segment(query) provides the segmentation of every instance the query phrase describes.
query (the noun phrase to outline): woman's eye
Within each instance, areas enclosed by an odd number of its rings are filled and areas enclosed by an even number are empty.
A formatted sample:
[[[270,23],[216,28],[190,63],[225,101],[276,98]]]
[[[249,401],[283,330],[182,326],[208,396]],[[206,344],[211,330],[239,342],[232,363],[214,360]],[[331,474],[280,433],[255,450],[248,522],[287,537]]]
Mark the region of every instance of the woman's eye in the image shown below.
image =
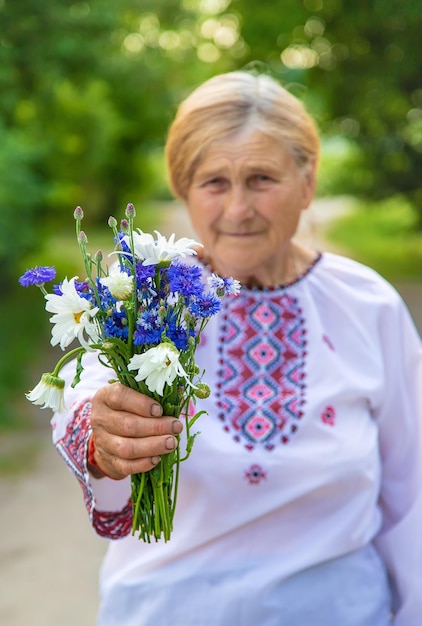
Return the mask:
[[[251,178],[250,183],[251,181],[252,186],[255,185],[265,184],[266,183],[271,182],[272,179],[269,175],[265,174],[257,174],[252,177]]]
[[[203,185],[205,187],[215,188],[219,188],[224,187],[225,183],[224,179],[220,177],[215,177],[205,181]]]

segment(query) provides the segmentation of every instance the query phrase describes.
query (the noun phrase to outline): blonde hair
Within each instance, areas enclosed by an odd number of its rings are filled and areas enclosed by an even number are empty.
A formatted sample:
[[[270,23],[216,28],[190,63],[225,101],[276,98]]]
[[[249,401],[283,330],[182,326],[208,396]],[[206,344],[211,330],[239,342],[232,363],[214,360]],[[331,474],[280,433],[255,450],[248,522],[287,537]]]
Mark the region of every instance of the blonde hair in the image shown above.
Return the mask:
[[[256,76],[246,72],[238,71],[215,76],[204,83],[192,92],[180,105],[169,131],[165,150],[170,187],[175,195],[182,199],[186,198],[195,170],[205,152],[213,141],[225,138],[249,126],[271,136],[289,149],[299,168],[318,161],[320,143],[316,125],[299,100],[273,79],[266,75]]]

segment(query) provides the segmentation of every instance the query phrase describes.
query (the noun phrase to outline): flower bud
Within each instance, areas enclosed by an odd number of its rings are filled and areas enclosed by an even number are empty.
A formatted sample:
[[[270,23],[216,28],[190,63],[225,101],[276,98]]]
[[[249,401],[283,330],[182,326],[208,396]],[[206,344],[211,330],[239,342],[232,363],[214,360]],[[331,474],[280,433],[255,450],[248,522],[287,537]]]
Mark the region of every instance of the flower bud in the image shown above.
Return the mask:
[[[200,399],[204,399],[209,397],[211,392],[209,385],[201,382],[195,387],[194,391],[194,395]]]
[[[78,240],[79,244],[85,245],[88,243],[88,239],[84,231],[80,231],[79,235],[78,236]]]
[[[129,224],[127,220],[126,219],[122,219],[120,225],[120,231],[126,234],[129,232]]]
[[[110,216],[108,220],[108,224],[111,228],[115,228],[117,225],[117,220],[112,216]]]
[[[95,259],[97,262],[101,262],[103,259],[103,254],[101,250],[98,250],[95,255]]]
[[[75,220],[77,221],[81,221],[83,219],[84,215],[82,208],[79,206],[77,206],[75,210],[73,215]]]
[[[125,214],[128,219],[133,219],[136,215],[136,211],[134,206],[132,203],[128,203],[126,209]]]

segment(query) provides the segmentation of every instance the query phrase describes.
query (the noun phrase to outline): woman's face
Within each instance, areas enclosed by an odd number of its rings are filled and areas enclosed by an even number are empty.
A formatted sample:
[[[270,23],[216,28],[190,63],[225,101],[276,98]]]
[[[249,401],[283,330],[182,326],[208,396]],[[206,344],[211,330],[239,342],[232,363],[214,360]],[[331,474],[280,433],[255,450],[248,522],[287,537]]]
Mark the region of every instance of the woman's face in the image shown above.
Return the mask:
[[[206,152],[196,168],[186,199],[187,208],[194,228],[204,245],[205,253],[211,262],[213,269],[223,275],[232,276],[244,282],[252,279],[267,285],[283,282],[291,249],[290,242],[296,231],[302,210],[309,206],[314,190],[314,172],[312,168],[304,172],[299,171],[291,154],[275,140],[259,131],[253,130],[242,132],[226,139],[215,141]]]

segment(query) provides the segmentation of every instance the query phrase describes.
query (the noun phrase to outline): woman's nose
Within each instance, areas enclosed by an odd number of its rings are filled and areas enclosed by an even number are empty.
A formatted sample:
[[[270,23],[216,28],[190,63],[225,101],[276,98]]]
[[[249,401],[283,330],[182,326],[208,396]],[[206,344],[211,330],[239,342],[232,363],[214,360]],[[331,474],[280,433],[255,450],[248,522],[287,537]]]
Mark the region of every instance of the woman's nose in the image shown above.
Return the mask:
[[[233,185],[226,197],[225,206],[225,214],[227,218],[232,219],[241,220],[250,217],[253,213],[253,206],[251,196],[243,185]]]

